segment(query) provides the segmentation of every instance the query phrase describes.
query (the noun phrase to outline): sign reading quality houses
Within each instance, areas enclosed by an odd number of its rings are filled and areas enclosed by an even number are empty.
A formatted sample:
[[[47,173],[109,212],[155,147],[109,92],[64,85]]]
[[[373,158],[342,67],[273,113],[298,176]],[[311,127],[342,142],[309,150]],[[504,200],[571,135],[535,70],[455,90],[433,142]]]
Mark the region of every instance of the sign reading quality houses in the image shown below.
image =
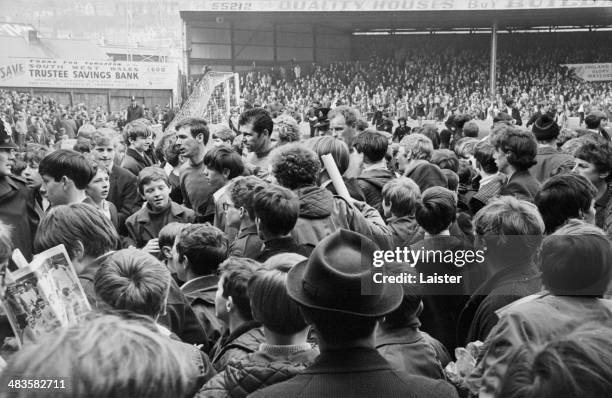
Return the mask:
[[[177,89],[178,65],[170,63],[138,62],[92,61],[55,59],[19,58],[0,58],[0,87],[34,87],[57,88],[89,88],[112,89]]]

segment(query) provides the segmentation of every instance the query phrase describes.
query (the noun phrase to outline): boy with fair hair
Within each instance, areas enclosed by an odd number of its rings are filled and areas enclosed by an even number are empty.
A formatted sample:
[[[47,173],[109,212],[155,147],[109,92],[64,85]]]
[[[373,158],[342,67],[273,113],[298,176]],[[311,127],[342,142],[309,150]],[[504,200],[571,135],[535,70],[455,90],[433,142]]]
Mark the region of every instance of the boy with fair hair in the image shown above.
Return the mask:
[[[401,177],[388,181],[382,189],[382,195],[383,199],[382,204],[386,220],[389,228],[393,236],[394,247],[399,247],[405,245],[409,245],[421,239],[423,235],[423,231],[415,218],[416,205],[421,201],[421,193],[419,187],[412,179],[405,177]]]
[[[446,179],[439,167],[430,162],[434,149],[432,141],[426,136],[422,134],[415,133],[404,137],[401,141],[397,156],[400,171],[402,171],[403,175],[412,179],[416,182],[421,191],[433,186],[447,187],[447,183]]]
[[[174,202],[169,199],[170,187],[166,173],[160,167],[147,167],[142,170],[138,177],[138,190],[142,197],[146,201],[146,205],[127,219],[126,224],[128,231],[129,237],[133,240],[136,247],[141,248],[150,253],[159,254],[159,247],[157,239],[160,230],[166,225],[171,222],[191,223],[195,221],[195,212]]]

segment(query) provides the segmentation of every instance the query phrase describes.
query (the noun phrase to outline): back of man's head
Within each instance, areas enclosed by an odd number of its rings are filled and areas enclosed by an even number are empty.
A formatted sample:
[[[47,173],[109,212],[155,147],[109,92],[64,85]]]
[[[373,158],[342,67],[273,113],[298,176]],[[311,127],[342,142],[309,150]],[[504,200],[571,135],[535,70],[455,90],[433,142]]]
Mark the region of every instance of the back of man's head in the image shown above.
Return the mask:
[[[364,153],[364,161],[367,163],[375,163],[384,159],[389,144],[388,139],[378,132],[366,131],[361,133],[355,138],[353,146],[358,153]]]
[[[253,210],[261,232],[268,238],[285,236],[292,231],[297,221],[299,213],[299,201],[297,196],[290,190],[281,186],[269,185],[254,195],[253,202]]]
[[[198,276],[210,275],[216,273],[221,263],[227,258],[228,252],[228,242],[227,238],[223,232],[217,228],[209,224],[191,224],[184,228],[177,237],[176,244],[176,248],[182,263],[186,260],[187,268],[194,274]]]
[[[148,316],[155,319],[164,312],[166,299],[169,290],[171,279],[169,270],[155,258],[146,252],[135,249],[125,249],[116,252],[105,258],[97,272],[94,279],[94,288],[97,296],[104,303],[114,309],[127,311]]]
[[[230,257],[219,266],[222,284],[222,296],[227,299],[231,297],[233,303],[236,307],[241,317],[245,320],[253,320],[250,302],[247,289],[249,281],[255,274],[258,270],[262,269],[262,265],[256,261],[248,258]]]
[[[321,169],[321,164],[316,153],[302,145],[298,144],[289,144],[279,149],[274,156],[272,162],[272,173],[280,185],[293,190],[305,187],[316,185],[318,175]]]
[[[86,188],[97,172],[97,167],[81,153],[71,150],[65,149],[61,149],[50,153],[43,158],[39,166],[39,174],[42,176],[48,176],[54,179],[58,183],[64,176],[70,179],[74,184],[76,189],[83,190]]]

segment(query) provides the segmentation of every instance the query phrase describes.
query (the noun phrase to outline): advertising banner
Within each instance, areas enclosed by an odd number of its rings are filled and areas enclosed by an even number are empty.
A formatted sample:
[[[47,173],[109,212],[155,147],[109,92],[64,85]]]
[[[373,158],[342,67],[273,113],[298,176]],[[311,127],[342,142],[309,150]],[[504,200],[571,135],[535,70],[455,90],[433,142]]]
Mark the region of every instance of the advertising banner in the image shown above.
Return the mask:
[[[612,81],[612,63],[589,63],[587,64],[567,64],[563,65],[574,71],[575,75],[580,78],[586,81]]]

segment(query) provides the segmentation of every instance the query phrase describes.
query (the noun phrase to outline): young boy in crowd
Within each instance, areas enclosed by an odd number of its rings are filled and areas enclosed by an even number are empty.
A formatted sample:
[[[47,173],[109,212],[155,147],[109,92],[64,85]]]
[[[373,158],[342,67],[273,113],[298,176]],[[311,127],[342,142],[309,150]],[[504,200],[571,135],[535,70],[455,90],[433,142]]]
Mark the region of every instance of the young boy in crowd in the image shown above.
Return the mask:
[[[147,204],[126,220],[129,237],[133,240],[136,247],[155,254],[159,253],[159,247],[157,239],[160,231],[164,226],[171,222],[191,223],[195,221],[195,215],[194,211],[173,202],[169,199],[170,187],[167,176],[161,168],[157,167],[147,167],[142,170],[138,177],[138,189],[140,194]]]
[[[117,230],[119,228],[117,210],[113,203],[106,200],[109,192],[109,175],[107,170],[101,167],[97,167],[97,172],[85,190],[87,197],[83,202],[84,203],[91,204],[104,214],[112,223]]]
[[[424,232],[415,219],[415,212],[417,204],[421,199],[421,193],[419,187],[412,179],[405,177],[399,177],[388,182],[383,186],[382,193],[383,199],[382,204],[386,220],[393,237],[393,247],[400,247],[412,244],[423,238]]]
[[[215,314],[215,295],[217,290],[219,265],[227,258],[228,244],[226,237],[219,229],[207,224],[192,224],[185,226],[177,235],[172,250],[172,268],[176,269],[178,279],[186,282],[181,289],[204,328],[210,341],[214,343],[219,337],[223,331],[223,326]]]
[[[178,278],[178,268],[173,260],[173,249],[176,238],[186,226],[191,225],[177,222],[172,222],[163,227],[160,231],[158,237],[158,244],[162,261],[167,267],[171,273],[172,277],[179,286],[185,282]]]
[[[127,311],[128,315],[133,314],[144,316],[143,322],[152,321],[150,325],[157,329],[159,333],[170,340],[172,335],[171,331],[157,322],[160,316],[164,312],[171,281],[170,273],[159,261],[152,256],[142,251],[133,248],[117,251],[104,259],[94,277],[94,288],[98,299],[97,306],[103,309],[107,306],[114,310]],[[173,339],[173,349],[185,363],[192,380],[192,388],[196,391],[215,373],[207,355],[193,346]]]
[[[152,166],[154,162],[147,154],[147,152],[152,144],[152,131],[147,125],[140,121],[136,121],[125,126],[126,136],[126,141],[130,144],[127,150],[121,166],[126,169],[136,176],[145,168]]]
[[[227,329],[211,350],[211,356],[214,368],[219,372],[225,369],[230,360],[242,360],[249,354],[258,350],[261,343],[265,341],[260,322],[253,320],[250,301],[247,291],[248,282],[258,270],[262,268],[261,264],[251,259],[231,257],[220,265],[220,275],[215,300],[215,308],[216,316],[227,325]]]
[[[75,151],[62,149],[50,153],[43,158],[39,166],[39,172],[43,181],[41,188],[41,192],[48,198],[51,206],[64,205],[83,202],[86,198],[85,190],[93,178],[97,171],[97,167],[83,155]]]
[[[255,214],[255,221],[259,235],[264,241],[264,248],[256,259],[257,261],[262,262],[275,255],[281,253],[295,253],[303,255],[307,257],[313,249],[305,245],[298,245],[291,235],[291,233],[297,221],[299,212],[299,201],[297,196],[291,191],[285,188],[274,185],[270,185],[262,189],[254,195],[253,206],[253,210]]]

